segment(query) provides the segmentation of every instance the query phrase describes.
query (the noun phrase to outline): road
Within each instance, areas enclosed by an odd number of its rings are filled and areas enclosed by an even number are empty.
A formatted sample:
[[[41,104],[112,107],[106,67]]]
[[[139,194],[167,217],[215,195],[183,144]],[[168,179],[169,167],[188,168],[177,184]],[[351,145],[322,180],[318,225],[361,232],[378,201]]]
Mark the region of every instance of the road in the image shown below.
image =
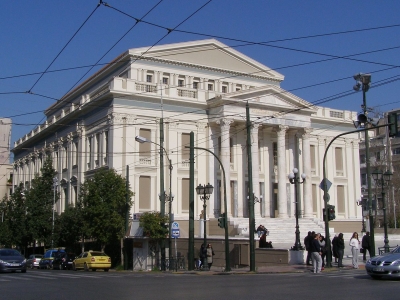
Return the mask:
[[[250,274],[212,275],[212,273],[188,274],[173,274],[157,272],[101,272],[42,270],[28,270],[26,274],[18,273],[4,273],[0,274],[1,299],[71,299],[75,300],[92,299],[188,299],[290,299],[294,297],[298,300],[308,300],[312,298],[341,299],[360,299],[364,298],[373,299],[393,298],[398,292],[399,280],[373,280],[362,270],[347,270],[335,272],[323,272],[322,274],[304,273]]]

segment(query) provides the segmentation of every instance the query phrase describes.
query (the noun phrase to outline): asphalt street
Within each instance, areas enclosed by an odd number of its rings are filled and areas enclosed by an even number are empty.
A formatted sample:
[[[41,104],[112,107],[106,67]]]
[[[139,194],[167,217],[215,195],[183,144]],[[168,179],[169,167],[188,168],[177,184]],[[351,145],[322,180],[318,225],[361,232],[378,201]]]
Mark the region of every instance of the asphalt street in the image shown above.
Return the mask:
[[[233,273],[229,275],[215,272],[199,272],[195,273],[183,272],[179,273],[115,271],[105,272],[99,272],[43,270],[30,270],[26,273],[6,273],[0,274],[1,299],[72,299],[76,300],[87,299],[201,299],[209,298],[216,299],[286,299],[295,297],[300,300],[309,300],[311,295],[324,295],[328,299],[351,299],[372,298],[381,299],[385,297],[393,298],[398,290],[398,280],[373,280],[361,269],[346,269],[338,271],[315,274],[307,272],[264,273],[260,274],[244,273]]]

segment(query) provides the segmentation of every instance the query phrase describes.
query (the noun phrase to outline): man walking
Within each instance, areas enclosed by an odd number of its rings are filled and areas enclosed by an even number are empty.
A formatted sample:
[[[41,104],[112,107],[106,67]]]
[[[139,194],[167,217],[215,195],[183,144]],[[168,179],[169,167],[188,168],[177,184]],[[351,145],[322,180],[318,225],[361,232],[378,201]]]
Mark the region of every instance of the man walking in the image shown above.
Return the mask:
[[[366,259],[366,253],[368,249],[369,256],[371,256],[371,252],[370,237],[370,233],[367,231],[365,235],[363,236],[361,245],[363,249],[363,260],[365,263]]]
[[[304,239],[304,244],[306,248],[307,254],[306,263],[307,265],[311,265],[310,260],[311,262],[311,255],[310,248],[310,244],[313,238],[313,234],[314,232],[309,231],[307,236]]]

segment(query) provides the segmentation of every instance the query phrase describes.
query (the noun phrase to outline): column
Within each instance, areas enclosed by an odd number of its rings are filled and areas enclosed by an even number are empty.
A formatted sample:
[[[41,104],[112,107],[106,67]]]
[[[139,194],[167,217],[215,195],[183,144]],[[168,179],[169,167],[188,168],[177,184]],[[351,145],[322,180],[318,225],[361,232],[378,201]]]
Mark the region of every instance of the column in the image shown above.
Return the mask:
[[[309,128],[305,128],[302,137],[302,145],[303,167],[303,171],[306,175],[306,180],[303,184],[303,192],[304,214],[304,218],[309,218],[313,217],[312,191],[311,172],[311,168],[310,145],[310,134],[313,130]]]
[[[277,137],[278,159],[278,210],[279,218],[288,218],[287,207],[287,196],[286,185],[287,181],[286,172],[286,131],[288,130],[288,126],[280,125],[277,129]]]
[[[260,124],[255,124],[253,123],[251,130],[251,140],[252,146],[251,148],[253,153],[252,154],[252,170],[253,186],[253,190],[254,196],[260,199],[259,178],[259,159],[258,134],[258,130],[260,126]],[[255,202],[254,207],[254,216],[257,217],[261,217],[260,210],[260,204]]]
[[[226,191],[227,209],[228,210],[227,215],[232,217],[231,204],[230,206],[231,200],[230,202],[231,197],[230,188],[230,133],[229,135],[230,128],[230,124],[234,121],[226,118],[219,120],[216,122],[220,125],[221,139],[221,148],[220,159],[225,170]],[[221,197],[219,205],[220,210],[224,205],[223,200],[224,202],[223,176],[221,169]]]

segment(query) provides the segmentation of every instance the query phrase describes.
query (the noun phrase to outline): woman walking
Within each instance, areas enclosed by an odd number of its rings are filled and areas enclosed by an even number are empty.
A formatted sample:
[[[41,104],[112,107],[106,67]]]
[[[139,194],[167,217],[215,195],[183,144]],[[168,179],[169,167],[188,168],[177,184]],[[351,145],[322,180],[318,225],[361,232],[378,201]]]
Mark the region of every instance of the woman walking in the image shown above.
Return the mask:
[[[340,233],[337,238],[336,243],[336,248],[338,260],[338,268],[343,267],[343,260],[345,245],[343,237],[343,233]]]
[[[208,270],[209,269],[210,271],[213,261],[213,257],[215,254],[211,245],[212,244],[208,244],[207,247],[206,251],[207,255]]]
[[[350,240],[350,241],[349,245],[351,246],[352,258],[352,262],[353,268],[358,269],[358,255],[360,247],[360,243],[357,232],[354,232]]]

